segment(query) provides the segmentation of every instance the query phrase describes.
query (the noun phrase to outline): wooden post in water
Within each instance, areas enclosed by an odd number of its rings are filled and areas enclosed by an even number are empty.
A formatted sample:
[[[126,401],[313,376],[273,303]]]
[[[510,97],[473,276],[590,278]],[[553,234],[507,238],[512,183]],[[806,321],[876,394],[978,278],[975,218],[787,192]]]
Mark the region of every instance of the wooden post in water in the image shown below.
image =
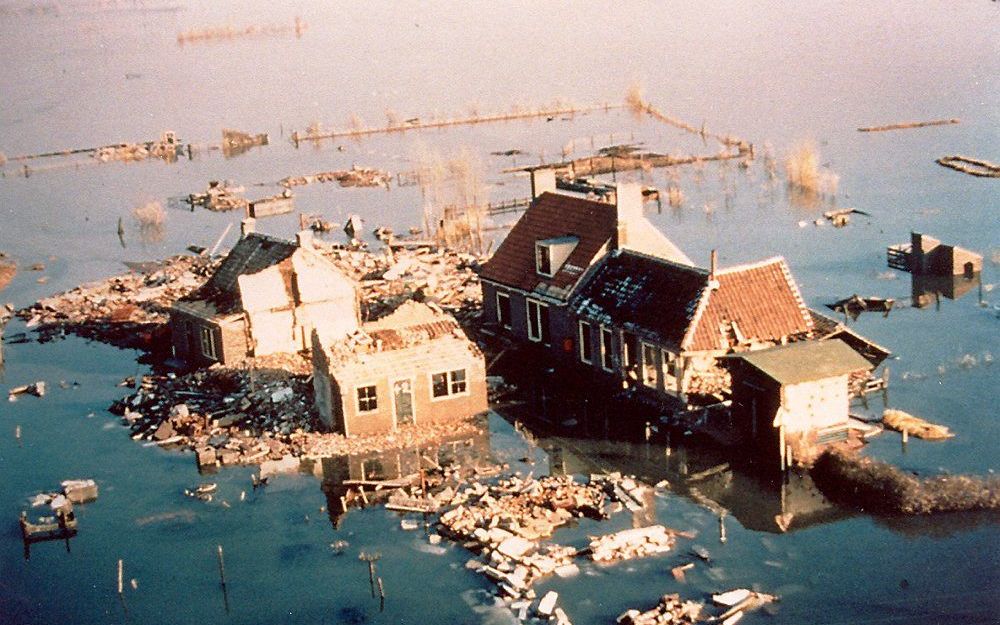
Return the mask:
[[[221,584],[224,589],[226,586],[224,556],[223,548],[221,545],[217,545],[217,556],[220,578]]]
[[[383,581],[381,577],[377,577],[377,583],[379,592],[380,600],[380,612],[384,612],[385,602],[385,594],[384,590]]]
[[[719,514],[719,538],[721,543],[726,543],[727,539],[725,521],[725,512]]]
[[[120,597],[123,596],[123,560],[118,558],[117,565],[117,592]]]

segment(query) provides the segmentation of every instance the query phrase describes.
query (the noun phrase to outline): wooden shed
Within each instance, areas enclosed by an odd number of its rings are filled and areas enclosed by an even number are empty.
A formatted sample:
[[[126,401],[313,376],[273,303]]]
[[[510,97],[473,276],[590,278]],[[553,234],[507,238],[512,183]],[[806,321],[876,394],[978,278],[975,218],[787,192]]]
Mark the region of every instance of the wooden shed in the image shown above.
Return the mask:
[[[793,462],[806,462],[820,445],[846,438],[849,420],[849,397],[848,378],[853,373],[869,370],[873,365],[840,339],[822,341],[806,341],[769,349],[732,355],[726,358],[732,377],[732,414],[735,427],[743,442],[750,446],[754,455],[784,470]]]

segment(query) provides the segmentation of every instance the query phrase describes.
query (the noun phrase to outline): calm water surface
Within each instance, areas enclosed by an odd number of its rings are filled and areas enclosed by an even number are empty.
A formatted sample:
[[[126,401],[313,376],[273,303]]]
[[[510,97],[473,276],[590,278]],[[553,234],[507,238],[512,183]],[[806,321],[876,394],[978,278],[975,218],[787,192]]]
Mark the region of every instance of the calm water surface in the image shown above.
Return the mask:
[[[407,171],[421,154],[467,151],[480,161],[493,200],[527,196],[527,180],[500,171],[624,142],[674,154],[716,151],[715,145],[623,111],[400,135],[293,148],[287,136],[315,121],[329,128],[345,127],[352,115],[380,125],[389,109],[402,118],[500,110],[563,101],[616,103],[636,80],[658,107],[689,122],[772,146],[779,160],[800,139],[816,142],[825,167],[840,176],[835,205],[868,211],[842,230],[811,225],[831,203],[804,208],[789,201],[782,183],[770,184],[761,157],[746,171],[734,164],[632,175],[651,185],[679,184],[686,202],[649,216],[693,258],[706,260],[714,248],[725,265],[782,254],[813,308],[855,293],[909,300],[909,275],[886,273],[883,248],[918,230],[985,253],[982,287],[928,309],[900,306],[888,317],[862,316],[853,327],[894,352],[889,404],[951,426],[958,436],[941,445],[912,441],[905,452],[891,434],[875,440],[869,452],[913,471],[993,472],[1000,438],[995,406],[999,350],[995,254],[1000,248],[998,183],[941,169],[933,159],[959,153],[1000,161],[1000,22],[996,2],[863,4],[653,3],[557,5],[305,3],[66,3],[58,16],[0,10],[0,152],[15,155],[154,138],[167,128],[194,142],[218,141],[223,126],[271,134],[272,145],[229,160],[210,152],[191,161],[85,166],[20,177],[9,163],[0,182],[0,245],[23,269],[0,297],[21,307],[44,295],[122,270],[122,262],[181,253],[188,244],[211,245],[239,216],[170,209],[163,241],[142,243],[130,218],[133,206],[201,190],[210,179],[231,178],[261,197],[283,176],[360,165]],[[135,445],[105,408],[122,390],[114,384],[137,371],[135,354],[71,338],[51,344],[7,344],[0,390],[44,378],[51,393],[0,406],[0,623],[203,623],[504,623],[510,613],[490,607],[487,582],[463,567],[469,554],[456,545],[430,546],[420,532],[401,531],[397,516],[377,508],[350,512],[334,527],[317,477],[283,477],[263,492],[251,492],[248,468],[220,472],[218,501],[205,505],[181,494],[200,480],[190,455]],[[682,490],[655,498],[657,521],[700,534],[667,556],[606,567],[583,565],[575,578],[547,580],[576,624],[607,623],[627,608],[651,606],[666,591],[698,599],[708,592],[751,583],[783,595],[775,615],[751,614],[743,622],[881,623],[996,622],[1000,535],[994,516],[960,515],[901,521],[834,510],[796,485],[781,495],[737,474],[701,484],[702,494],[729,508],[727,544],[717,541],[717,516]],[[588,440],[569,430],[528,443],[497,415],[491,418],[491,454],[524,472],[626,470],[654,482],[674,478],[680,462],[705,462],[694,450],[682,460],[660,447]],[[71,477],[94,477],[102,496],[79,510],[82,530],[68,554],[60,543],[37,545],[25,561],[15,519],[29,495]],[[358,212],[369,224],[404,229],[422,219],[419,188],[343,189],[328,184],[297,188],[297,208],[339,220]],[[303,35],[177,46],[177,32],[214,25],[290,24],[299,15],[310,25]],[[554,539],[571,545],[632,523],[626,514],[558,531]],[[948,117],[962,118],[959,125],[875,134],[856,133],[856,126]],[[361,551],[378,551],[388,599],[383,613],[370,593]],[[669,573],[694,543],[712,551],[713,566],[698,566],[681,586]],[[224,610],[213,549],[225,545],[230,612]],[[261,230],[288,236],[297,228],[294,214],[261,222]],[[114,592],[117,559],[139,588],[127,590],[124,608]],[[788,533],[776,529],[774,514],[798,512]],[[489,154],[514,148],[525,152],[516,159]],[[350,543],[342,556],[328,547],[336,539]],[[121,216],[127,229],[124,248],[115,233]],[[47,266],[42,274],[23,270],[37,261]]]

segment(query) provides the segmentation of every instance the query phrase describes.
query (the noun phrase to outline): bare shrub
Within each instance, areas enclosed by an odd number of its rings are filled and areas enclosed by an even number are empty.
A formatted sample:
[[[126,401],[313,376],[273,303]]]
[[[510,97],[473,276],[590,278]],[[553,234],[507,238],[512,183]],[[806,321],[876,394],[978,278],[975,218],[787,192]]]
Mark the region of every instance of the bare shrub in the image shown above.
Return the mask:
[[[6,165],[8,161],[6,155],[2,152],[0,152],[0,166],[2,166]]]
[[[140,238],[144,243],[154,243],[162,241],[165,234],[167,217],[166,212],[160,202],[155,201],[149,201],[133,208],[132,213],[133,218],[139,230]]]
[[[631,83],[626,93],[625,100],[626,105],[636,118],[642,118],[643,114],[647,112],[648,106],[644,99],[643,88],[640,82],[636,81]]]

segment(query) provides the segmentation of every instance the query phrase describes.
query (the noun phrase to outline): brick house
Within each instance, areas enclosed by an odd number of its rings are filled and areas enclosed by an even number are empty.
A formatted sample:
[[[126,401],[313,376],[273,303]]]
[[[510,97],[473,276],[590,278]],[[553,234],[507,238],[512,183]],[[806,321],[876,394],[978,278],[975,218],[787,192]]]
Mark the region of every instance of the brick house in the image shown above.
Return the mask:
[[[295,243],[254,232],[254,220],[250,218],[243,221],[240,239],[205,285],[173,305],[170,312],[172,344],[175,356],[196,364],[237,363],[248,357],[308,349],[312,329],[321,326],[326,334],[345,336],[358,328],[360,313],[355,283],[312,247],[312,232],[305,231],[298,234]]]
[[[717,358],[731,352],[749,351],[813,337],[814,321],[783,258],[779,257],[717,270],[714,252],[710,269],[680,264],[628,250],[617,250],[603,258],[569,301],[569,308],[575,322],[575,357],[578,363],[604,375],[620,378],[639,388],[687,401],[687,395],[708,395],[728,389],[728,373],[717,364]]]
[[[557,352],[572,352],[577,333],[575,324],[568,310],[568,300],[593,266],[610,251],[629,249],[689,265],[691,261],[644,217],[641,186],[629,184],[617,184],[613,204],[556,192],[554,170],[534,170],[532,174],[532,203],[485,266],[480,276],[483,292],[483,319],[495,330],[515,341],[536,344]]]
[[[313,380],[317,408],[321,419],[328,428],[348,436],[385,433],[407,424],[441,424],[471,416],[488,409],[484,356],[474,342],[470,341],[452,317],[425,304],[410,301],[382,319],[364,324],[358,332],[347,338],[325,335],[318,327],[312,334]]]

